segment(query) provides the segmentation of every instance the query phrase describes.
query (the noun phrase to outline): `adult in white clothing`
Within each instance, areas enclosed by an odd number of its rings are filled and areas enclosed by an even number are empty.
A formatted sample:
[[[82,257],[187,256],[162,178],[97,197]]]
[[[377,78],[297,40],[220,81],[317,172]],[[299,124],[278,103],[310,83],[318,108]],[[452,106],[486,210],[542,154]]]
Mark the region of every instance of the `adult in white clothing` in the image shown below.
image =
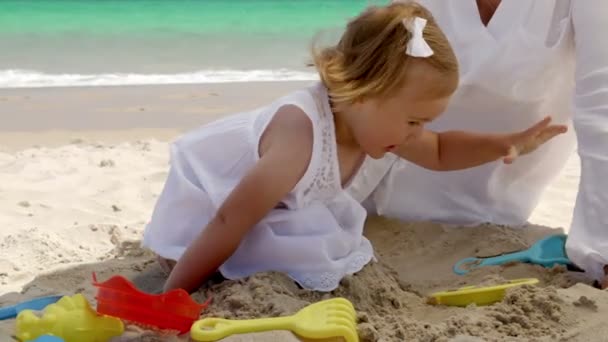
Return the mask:
[[[575,129],[543,146],[537,153],[521,158],[512,166],[497,162],[466,170],[447,173],[430,171],[394,157],[387,157],[380,161],[367,160],[366,172],[361,172],[351,192],[360,200],[366,197],[379,214],[406,220],[427,220],[463,224],[475,224],[485,222],[512,225],[524,224],[537,204],[543,191],[560,171],[577,146],[582,168],[578,196],[566,246],[569,259],[607,287],[608,239],[608,43],[601,35],[608,33],[608,0],[421,0],[417,2],[429,8],[453,45],[460,64],[460,85],[445,114],[428,128],[435,130],[458,129],[491,132],[509,131],[521,129],[547,115],[553,116],[555,122],[571,125]]]

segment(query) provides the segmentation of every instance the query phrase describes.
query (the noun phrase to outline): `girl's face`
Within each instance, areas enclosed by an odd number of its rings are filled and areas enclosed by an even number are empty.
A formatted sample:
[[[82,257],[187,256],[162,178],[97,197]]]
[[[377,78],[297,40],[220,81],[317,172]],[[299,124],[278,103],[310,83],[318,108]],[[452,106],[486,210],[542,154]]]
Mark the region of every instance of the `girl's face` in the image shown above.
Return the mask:
[[[397,147],[415,139],[421,134],[425,124],[437,118],[447,108],[449,97],[430,99],[424,93],[425,86],[417,85],[409,82],[389,97],[366,99],[352,105],[349,111],[349,124],[352,136],[364,152],[371,157],[377,159],[382,158],[387,152],[391,152]]]

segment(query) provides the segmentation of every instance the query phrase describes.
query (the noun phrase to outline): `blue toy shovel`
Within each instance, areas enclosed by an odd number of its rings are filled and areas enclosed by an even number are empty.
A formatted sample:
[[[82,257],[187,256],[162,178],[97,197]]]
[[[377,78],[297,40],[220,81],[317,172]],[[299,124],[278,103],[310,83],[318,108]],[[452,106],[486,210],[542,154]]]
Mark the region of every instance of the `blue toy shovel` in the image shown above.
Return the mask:
[[[11,319],[17,317],[18,313],[24,310],[33,310],[37,311],[42,310],[47,306],[56,302],[64,296],[49,296],[47,297],[38,298],[22,302],[18,304],[12,306],[4,307],[0,308],[0,320]]]
[[[484,266],[491,266],[502,265],[507,263],[516,262],[529,263],[541,265],[545,267],[552,267],[555,265],[570,265],[571,263],[565,252],[566,235],[554,235],[546,237],[538,241],[528,249],[523,251],[501,255],[493,257],[481,258],[472,257],[461,260],[455,264],[453,269],[456,274],[460,275],[464,275],[476,268]]]

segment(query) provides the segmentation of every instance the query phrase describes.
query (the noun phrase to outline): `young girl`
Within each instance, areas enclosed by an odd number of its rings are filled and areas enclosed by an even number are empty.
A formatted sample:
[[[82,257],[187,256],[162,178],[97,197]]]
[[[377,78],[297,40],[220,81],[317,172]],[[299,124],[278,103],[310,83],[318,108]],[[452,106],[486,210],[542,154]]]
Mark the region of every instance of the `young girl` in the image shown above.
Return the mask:
[[[168,278],[165,290],[180,288],[192,291],[218,270],[228,279],[235,279],[266,271],[284,272],[305,288],[322,291],[335,290],[343,276],[360,271],[373,257],[372,245],[362,234],[367,211],[344,189],[358,172],[366,157],[379,159],[390,153],[432,170],[454,170],[472,167],[503,158],[509,164],[518,155],[528,153],[549,139],[565,130],[565,126],[550,126],[547,118],[526,131],[509,134],[477,134],[461,132],[436,133],[424,130],[424,124],[440,115],[458,84],[457,61],[447,40],[428,11],[415,3],[395,3],[384,7],[371,7],[349,23],[338,45],[314,52],[314,63],[322,79],[319,84],[286,96],[263,108],[222,119],[185,135],[172,144],[170,173],[144,236],[144,244],[156,252],[166,264],[177,261]]]

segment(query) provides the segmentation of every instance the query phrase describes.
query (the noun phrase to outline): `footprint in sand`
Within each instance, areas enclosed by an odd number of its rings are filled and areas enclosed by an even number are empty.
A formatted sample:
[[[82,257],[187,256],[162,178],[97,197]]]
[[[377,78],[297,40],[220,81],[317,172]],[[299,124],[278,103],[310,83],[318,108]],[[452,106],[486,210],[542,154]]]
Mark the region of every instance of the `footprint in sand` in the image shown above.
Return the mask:
[[[115,166],[115,162],[111,159],[105,159],[100,161],[99,166],[100,168],[109,167],[113,167]]]
[[[31,206],[29,202],[27,201],[22,201],[17,204],[22,207],[27,208]]]

